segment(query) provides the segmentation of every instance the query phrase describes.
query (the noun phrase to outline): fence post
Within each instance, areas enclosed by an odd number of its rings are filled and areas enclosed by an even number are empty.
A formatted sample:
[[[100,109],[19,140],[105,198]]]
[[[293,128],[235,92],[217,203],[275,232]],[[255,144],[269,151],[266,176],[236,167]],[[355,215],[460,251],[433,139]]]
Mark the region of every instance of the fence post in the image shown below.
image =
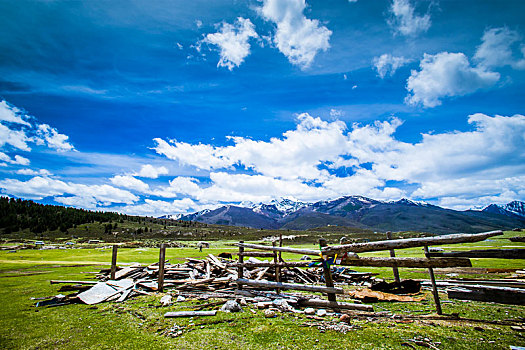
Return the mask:
[[[158,282],[158,291],[163,292],[164,278],[165,255],[165,250],[166,248],[164,243],[162,243],[160,247],[159,258]]]
[[[439,297],[435,278],[433,268],[428,268],[429,273],[432,285],[432,288],[433,296],[436,308],[436,311],[438,315],[442,315],[442,311]],[[425,255],[428,259],[430,257],[429,254],[428,246],[424,246],[424,249]]]
[[[323,270],[325,281],[327,287],[333,288],[334,286],[330,269],[330,267],[327,263],[323,255],[322,260]],[[336,295],[335,293],[327,293],[328,299],[331,302],[337,302]],[[320,248],[326,247],[327,243],[325,239],[321,238],[319,241]]]
[[[242,267],[243,261],[243,257],[244,247],[240,246],[239,247],[238,260],[239,264],[238,269],[238,279],[242,279],[243,277],[243,265]],[[237,288],[240,290],[242,290],[242,284],[238,283]],[[240,244],[244,243],[244,241],[239,241]]]
[[[400,283],[400,278],[398,268],[399,267],[395,266],[394,265],[393,270],[394,279],[396,283]],[[386,234],[388,240],[390,240],[392,239],[392,235],[390,231],[387,231]],[[390,251],[390,257],[395,257],[395,251],[396,250],[392,249]]]
[[[273,251],[275,268],[275,278],[276,282],[280,282],[280,269],[277,265],[278,261],[279,263],[278,256],[278,255],[276,251]],[[276,246],[276,242],[274,241],[272,241],[272,246],[274,247]],[[280,289],[278,288],[276,288],[276,293],[280,294]]]
[[[118,246],[113,244],[112,253],[111,271],[110,278],[112,280],[116,279],[115,278],[117,263],[117,256]]]

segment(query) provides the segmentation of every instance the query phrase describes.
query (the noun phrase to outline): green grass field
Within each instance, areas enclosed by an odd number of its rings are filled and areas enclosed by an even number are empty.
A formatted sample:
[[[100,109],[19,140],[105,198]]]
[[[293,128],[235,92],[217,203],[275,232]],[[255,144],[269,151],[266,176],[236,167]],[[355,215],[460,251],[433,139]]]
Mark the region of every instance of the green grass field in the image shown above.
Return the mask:
[[[233,314],[219,313],[213,317],[186,319],[164,319],[163,314],[168,311],[188,310],[192,306],[206,301],[188,301],[161,308],[159,301],[163,294],[157,293],[128,300],[123,303],[105,303],[92,306],[77,304],[47,308],[35,308],[31,298],[58,295],[59,285],[50,285],[49,280],[56,279],[84,280],[94,278],[92,273],[109,266],[111,249],[56,249],[51,250],[20,250],[15,253],[0,250],[0,348],[5,349],[308,349],[399,349],[408,339],[427,338],[435,343],[440,342],[438,349],[509,349],[510,345],[525,346],[525,334],[512,330],[510,326],[488,323],[497,320],[525,320],[525,308],[520,306],[450,300],[442,293],[444,314],[459,313],[461,317],[480,320],[476,322],[431,320],[418,320],[407,323],[396,318],[368,319],[355,319],[351,322],[352,330],[345,334],[329,330],[323,331],[309,324],[320,322],[297,314],[281,314],[276,318],[266,319],[260,310],[254,314],[245,308],[245,312]],[[416,315],[433,314],[434,306],[430,294],[426,292],[426,300],[418,303],[374,303],[375,311],[390,311],[398,315]],[[189,257],[198,257],[235,249],[230,242],[212,242],[211,248],[201,252],[193,248],[168,248],[166,257],[173,262]],[[119,250],[118,260],[120,264],[136,262],[147,263],[158,261],[158,248],[127,248]],[[525,247],[525,243],[513,243],[505,238],[517,234],[511,232],[484,242],[454,246],[455,250],[479,247]],[[521,269],[525,267],[521,260],[473,259],[473,266],[506,269]],[[401,278],[429,278],[424,270],[401,269]],[[390,268],[356,268],[356,270],[375,272],[384,278],[391,278],[392,274]],[[397,250],[398,256],[423,256],[422,249]],[[181,336],[173,338],[166,335],[174,327],[183,331]],[[437,270],[437,278],[448,278],[445,271]],[[387,252],[365,254],[369,256],[386,256]],[[462,275],[466,277],[494,277],[489,275]],[[299,258],[290,254],[283,254],[284,259]],[[304,244],[303,247],[314,248],[315,244]],[[326,321],[336,321],[327,316]],[[504,273],[497,277],[509,276]],[[423,348],[411,343],[416,348]]]

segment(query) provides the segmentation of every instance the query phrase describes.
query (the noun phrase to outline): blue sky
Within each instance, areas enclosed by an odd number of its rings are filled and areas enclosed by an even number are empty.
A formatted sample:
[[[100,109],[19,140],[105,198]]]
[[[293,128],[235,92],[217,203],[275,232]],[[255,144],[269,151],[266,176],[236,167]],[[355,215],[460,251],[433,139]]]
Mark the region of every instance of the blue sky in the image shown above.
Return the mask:
[[[158,215],[191,212],[228,203],[264,202],[283,197],[310,202],[347,195],[362,195],[381,200],[394,200],[405,197],[456,209],[464,209],[525,199],[525,4],[521,1],[471,1],[357,0],[310,1],[298,0],[229,1],[17,1],[0,1],[0,171],[0,191],[5,195],[33,199],[40,202],[145,215]]]

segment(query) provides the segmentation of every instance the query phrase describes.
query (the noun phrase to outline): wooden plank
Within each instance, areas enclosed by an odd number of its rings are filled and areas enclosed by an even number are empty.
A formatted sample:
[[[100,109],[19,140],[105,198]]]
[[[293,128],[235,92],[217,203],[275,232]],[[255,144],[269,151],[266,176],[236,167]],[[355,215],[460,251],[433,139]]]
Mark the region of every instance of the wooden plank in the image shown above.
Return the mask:
[[[115,280],[116,279],[115,275],[117,266],[117,255],[118,247],[117,245],[113,245],[112,250],[112,258],[111,267],[110,278],[111,280]]]
[[[276,282],[280,282],[281,281],[280,277],[280,271],[279,267],[275,265],[275,280]],[[274,251],[273,254],[274,254],[273,259],[274,257],[274,264],[277,264],[278,262],[278,256],[276,251]],[[280,289],[278,288],[276,288],[276,293],[279,294],[280,294]],[[275,247],[276,244],[274,240],[271,245]]]
[[[399,267],[418,268],[427,268],[431,267],[435,268],[454,267],[472,267],[471,261],[467,258],[434,258],[430,259],[424,258],[403,258],[397,257],[393,258],[371,257],[349,257],[343,260],[342,260],[340,265],[347,266],[358,266],[381,267],[391,267],[395,266]]]
[[[324,257],[322,257],[323,259],[322,265],[323,269],[323,273],[327,289],[328,288],[333,288],[334,284],[332,278],[331,271],[330,267]],[[328,293],[328,300],[333,303],[337,302],[336,294],[334,293]],[[319,244],[321,249],[322,249],[327,247],[327,243],[325,239],[319,239]]]
[[[243,279],[244,276],[243,275],[244,270],[243,269],[243,259],[244,247],[245,246],[239,245],[239,249],[238,260],[239,264],[238,266],[238,270],[237,275],[238,273],[238,279]],[[242,290],[242,284],[238,283],[237,285],[237,289]],[[241,241],[238,243],[242,244],[245,242]]]
[[[494,302],[504,304],[521,305],[525,305],[525,290],[521,289],[496,287],[478,286],[467,286],[463,287],[458,287],[447,290],[448,297],[451,299],[470,300],[489,302]]]
[[[242,254],[243,256],[252,257],[273,257],[273,253],[271,252],[266,252],[248,251],[244,251]],[[241,253],[231,253],[235,255],[237,255]]]
[[[381,251],[393,249],[399,249],[437,245],[461,243],[474,242],[479,242],[491,237],[504,234],[503,232],[498,230],[499,231],[493,231],[475,234],[454,234],[430,237],[424,237],[381,241],[362,243],[356,243],[341,245],[326,247],[322,249],[322,254],[340,254],[346,252],[352,252],[356,253],[376,251]]]
[[[160,247],[159,256],[159,260],[158,281],[158,291],[162,292],[163,291],[164,283],[164,274],[165,254],[165,250],[166,248],[164,243],[162,243]]]
[[[51,279],[50,284],[75,284],[90,285],[94,285],[100,282],[98,281],[84,281],[66,280],[52,280]]]
[[[208,316],[215,316],[217,312],[217,310],[213,310],[211,311],[186,311],[172,312],[168,312],[164,314],[164,317],[187,317]]]
[[[434,269],[430,267],[429,269],[428,267],[429,275],[431,280],[432,286],[432,291],[437,313],[438,315],[442,315],[442,310],[441,306],[437,287],[433,270]],[[427,246],[424,246],[424,251],[426,256],[428,257],[429,251]]]
[[[225,269],[226,269],[226,266],[216,257],[212,254],[209,254],[208,257],[208,261],[210,261],[215,265],[220,268]]]
[[[399,272],[397,264],[396,263],[393,267],[392,265],[393,271],[393,273],[395,282],[400,283],[400,279]],[[392,236],[390,231],[387,231],[386,234],[388,240],[392,240]],[[396,250],[392,249],[390,251],[390,257],[395,258],[395,251]]]
[[[340,310],[338,309],[355,310],[371,312],[374,312],[373,306],[364,304],[360,304],[340,302],[333,302],[324,300],[316,299],[311,299],[307,300],[300,300],[299,303],[302,306],[310,306],[330,308]]]
[[[239,265],[243,265],[242,266],[247,268],[264,267],[282,267],[280,268],[287,267],[308,267],[312,262],[313,261],[309,261],[301,262],[303,261],[299,262],[286,262],[282,263],[268,262],[259,262],[255,263],[249,262],[243,262],[242,264],[236,263],[228,263],[227,266],[230,267],[239,267]]]
[[[239,242],[240,243],[234,244],[240,247],[241,246],[245,248],[257,249],[261,250],[276,251],[294,253],[296,254],[307,255],[319,256],[319,251],[308,249],[304,249],[285,247],[275,247],[262,245]]]
[[[282,283],[267,281],[260,281],[244,279],[238,279],[236,282],[237,284],[274,289],[277,288],[283,289],[302,290],[316,292],[327,293],[344,294],[344,290],[341,288],[330,288],[322,286],[315,286],[299,284],[286,283],[280,282]]]
[[[428,255],[431,257],[454,257],[477,258],[487,258],[510,259],[525,259],[525,249],[488,249],[486,250],[476,250],[464,251],[442,252],[432,252]]]

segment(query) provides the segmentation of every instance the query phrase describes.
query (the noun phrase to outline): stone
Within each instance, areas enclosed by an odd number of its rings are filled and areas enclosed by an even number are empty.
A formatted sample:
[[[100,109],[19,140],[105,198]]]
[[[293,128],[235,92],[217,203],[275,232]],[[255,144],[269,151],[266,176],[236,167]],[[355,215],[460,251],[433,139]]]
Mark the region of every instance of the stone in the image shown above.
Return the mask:
[[[179,295],[176,300],[178,302],[182,302],[186,300],[186,298],[180,295]]]
[[[271,302],[258,302],[257,304],[257,308],[260,309],[265,309],[273,305],[273,303]]]
[[[238,312],[242,311],[242,309],[240,305],[234,300],[229,300],[221,307],[221,311],[226,312]]]
[[[344,314],[339,318],[340,322],[350,323],[351,319],[351,318],[348,314]]]
[[[169,294],[165,294],[160,300],[160,304],[161,302],[162,306],[167,306],[171,305],[172,301],[172,296]]]
[[[247,306],[247,302],[246,299],[242,298],[238,301],[241,306]]]
[[[319,317],[323,317],[327,315],[327,311],[324,309],[319,309],[316,314]]]
[[[313,308],[306,308],[304,311],[305,314],[308,315],[314,315],[315,313],[315,309]]]
[[[294,310],[293,307],[290,306],[286,300],[282,299],[276,299],[273,301],[273,305],[277,307],[279,310],[284,311],[290,312]]]
[[[276,317],[276,312],[272,310],[268,309],[264,311],[264,316],[267,318],[271,318]]]

